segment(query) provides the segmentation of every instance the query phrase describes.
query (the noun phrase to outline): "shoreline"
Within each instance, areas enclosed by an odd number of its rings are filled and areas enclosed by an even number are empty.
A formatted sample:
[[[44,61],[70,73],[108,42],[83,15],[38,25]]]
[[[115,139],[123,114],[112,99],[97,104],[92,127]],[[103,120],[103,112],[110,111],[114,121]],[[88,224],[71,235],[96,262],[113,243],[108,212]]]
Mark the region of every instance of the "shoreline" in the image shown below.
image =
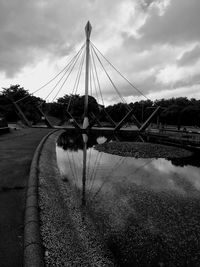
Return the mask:
[[[192,156],[193,154],[191,151],[181,148],[170,146],[160,144],[135,142],[117,142],[116,141],[112,142],[95,145],[95,149],[101,152],[127,157],[144,158],[159,158],[174,159],[187,158]]]
[[[81,205],[81,201],[77,196],[79,192],[74,189],[69,183],[63,180],[57,165],[56,150],[56,142],[58,137],[62,132],[59,131],[49,137],[44,146],[41,155],[39,165],[39,197],[40,219],[41,224],[40,229],[43,244],[45,251],[44,253],[46,266],[62,266],[62,264],[73,266],[115,266],[114,261],[110,252],[107,248],[97,232],[93,222]]]

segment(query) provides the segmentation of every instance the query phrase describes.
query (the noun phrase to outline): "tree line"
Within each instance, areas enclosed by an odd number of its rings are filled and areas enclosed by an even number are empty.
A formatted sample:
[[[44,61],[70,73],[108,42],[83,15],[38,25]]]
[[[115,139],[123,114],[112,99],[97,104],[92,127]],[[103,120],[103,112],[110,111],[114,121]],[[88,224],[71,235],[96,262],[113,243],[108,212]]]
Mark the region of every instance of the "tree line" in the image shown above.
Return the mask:
[[[160,123],[180,126],[181,125],[187,125],[200,126],[200,100],[195,99],[193,98],[189,99],[185,97],[155,100],[156,101],[147,100],[143,100],[136,102],[127,104],[125,103],[119,103],[105,107],[97,103],[97,101],[93,96],[89,96],[88,100],[89,104],[88,108],[89,114],[92,114],[98,117],[100,121],[108,122],[107,113],[112,119],[116,123],[122,120],[130,108],[134,110],[134,114],[138,121],[143,122],[148,118],[157,106],[161,106],[161,110],[159,116]],[[20,107],[26,116],[33,123],[38,123],[41,119],[41,115],[37,109],[37,105],[41,106],[45,114],[55,117],[62,121],[67,115],[68,110],[78,122],[82,122],[84,107],[84,96],[76,95],[66,95],[57,99],[55,102],[49,103],[38,97],[33,96],[29,92],[19,85],[12,85],[8,88],[4,88],[0,94],[0,117],[5,117],[7,121],[12,122],[19,120],[18,116],[14,107],[13,103],[23,98],[25,99],[18,103]],[[128,122],[132,122],[131,117]],[[156,117],[153,121],[156,122]]]

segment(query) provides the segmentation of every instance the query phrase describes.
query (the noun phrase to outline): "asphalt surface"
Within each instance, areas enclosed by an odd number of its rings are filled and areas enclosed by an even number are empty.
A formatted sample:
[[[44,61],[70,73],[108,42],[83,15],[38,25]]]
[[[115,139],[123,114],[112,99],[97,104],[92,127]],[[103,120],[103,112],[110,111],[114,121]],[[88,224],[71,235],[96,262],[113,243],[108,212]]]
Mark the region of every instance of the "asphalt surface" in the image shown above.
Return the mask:
[[[29,175],[30,166],[34,152],[41,139],[51,130],[47,129],[39,129],[27,128],[25,129],[11,130],[11,132],[6,134],[0,135],[0,267],[17,267],[22,266],[23,260],[23,240],[24,218],[26,187]]]

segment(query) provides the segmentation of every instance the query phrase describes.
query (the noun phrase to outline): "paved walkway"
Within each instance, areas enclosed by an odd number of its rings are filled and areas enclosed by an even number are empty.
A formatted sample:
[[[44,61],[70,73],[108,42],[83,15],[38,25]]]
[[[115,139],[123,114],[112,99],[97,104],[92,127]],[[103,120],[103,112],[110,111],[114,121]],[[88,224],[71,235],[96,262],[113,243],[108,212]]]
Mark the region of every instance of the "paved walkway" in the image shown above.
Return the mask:
[[[0,267],[18,267],[22,266],[23,258],[23,238],[24,216],[25,202],[26,186],[29,175],[30,166],[34,152],[41,139],[51,130],[48,129],[24,129],[12,130],[9,134],[0,135]]]

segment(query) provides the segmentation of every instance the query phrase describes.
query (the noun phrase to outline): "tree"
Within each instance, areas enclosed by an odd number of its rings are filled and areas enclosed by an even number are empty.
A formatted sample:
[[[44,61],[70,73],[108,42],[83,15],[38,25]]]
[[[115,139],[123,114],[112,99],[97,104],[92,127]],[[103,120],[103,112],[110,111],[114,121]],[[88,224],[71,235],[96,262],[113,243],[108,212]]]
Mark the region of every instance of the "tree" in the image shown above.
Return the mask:
[[[69,106],[69,112],[78,120],[82,120],[84,111],[84,106],[85,96],[75,95],[65,95],[57,100],[57,103],[61,105],[62,105],[63,113]],[[96,115],[99,113],[99,106],[95,98],[89,95],[88,98],[88,113],[92,113]]]
[[[40,116],[36,108],[39,104],[45,102],[40,98],[36,97],[29,94],[29,92],[19,85],[12,85],[8,88],[3,88],[3,90],[1,94],[0,95],[0,100],[1,112],[5,118],[9,121],[15,121],[19,119],[13,104],[13,101],[17,102],[16,101],[26,97],[25,99],[18,104],[24,113],[27,118],[35,123],[39,120],[40,120]]]
[[[190,105],[181,110],[180,117],[181,115],[181,121],[183,125],[195,125],[200,126],[200,107],[196,105]]]
[[[109,114],[113,121],[117,122],[121,121],[128,112],[128,105],[123,103],[117,103],[119,104],[114,104],[116,105],[106,107],[106,110],[108,114]]]

